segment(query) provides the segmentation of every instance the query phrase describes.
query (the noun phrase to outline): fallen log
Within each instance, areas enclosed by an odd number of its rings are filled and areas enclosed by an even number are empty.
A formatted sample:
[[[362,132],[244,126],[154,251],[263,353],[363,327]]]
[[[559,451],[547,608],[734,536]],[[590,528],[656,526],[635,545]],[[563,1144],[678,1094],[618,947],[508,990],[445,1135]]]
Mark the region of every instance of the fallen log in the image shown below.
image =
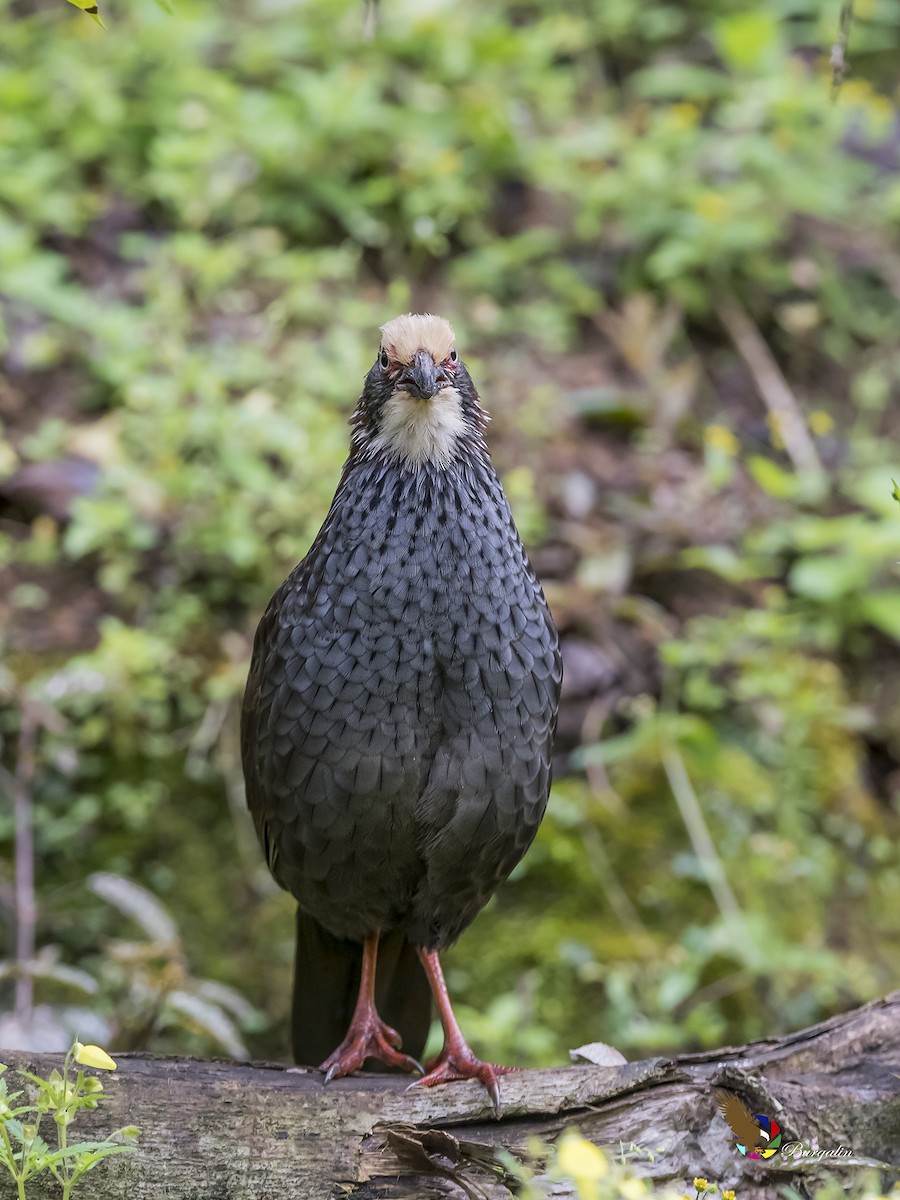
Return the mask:
[[[786,1182],[807,1195],[814,1178],[826,1170],[848,1182],[863,1166],[900,1170],[900,990],[879,1001],[794,1034],[717,1051],[635,1062],[615,1067],[580,1065],[516,1072],[502,1078],[502,1115],[496,1121],[484,1090],[475,1083],[456,1083],[432,1090],[405,1091],[408,1080],[395,1075],[366,1074],[324,1085],[320,1073],[276,1065],[121,1055],[117,1074],[102,1077],[109,1097],[98,1111],[78,1116],[78,1138],[105,1135],[119,1126],[135,1123],[143,1128],[138,1151],[99,1166],[84,1182],[92,1200],[284,1200],[347,1197],[357,1200],[427,1200],[439,1197],[509,1197],[514,1187],[498,1149],[526,1159],[539,1138],[549,1144],[569,1125],[603,1148],[638,1147],[633,1169],[658,1184],[693,1193],[691,1179],[698,1175],[738,1192],[740,1200],[774,1200]],[[713,1088],[724,1088],[779,1122],[787,1146],[765,1162],[741,1156],[716,1106]],[[0,1051],[0,1061],[43,1075],[62,1064],[60,1055]],[[574,1195],[565,1185],[554,1184],[553,1197]],[[32,1192],[38,1200],[56,1193],[47,1187]]]

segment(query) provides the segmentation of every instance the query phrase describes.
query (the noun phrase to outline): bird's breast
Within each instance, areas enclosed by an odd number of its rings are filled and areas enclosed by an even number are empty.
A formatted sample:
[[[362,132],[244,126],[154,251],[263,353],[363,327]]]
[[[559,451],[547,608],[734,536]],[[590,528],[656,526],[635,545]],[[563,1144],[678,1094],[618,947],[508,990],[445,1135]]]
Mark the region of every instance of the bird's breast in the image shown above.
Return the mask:
[[[325,593],[313,601],[321,606],[335,605],[345,617],[350,610],[366,638],[381,644],[384,637],[406,637],[416,644],[422,661],[451,666],[479,653],[498,651],[501,643],[526,632],[530,622],[538,632],[539,592],[526,561],[499,483],[492,472],[474,480],[452,472],[414,473],[397,470],[390,482],[380,478],[354,492],[358,498],[341,523],[336,546],[324,566]]]

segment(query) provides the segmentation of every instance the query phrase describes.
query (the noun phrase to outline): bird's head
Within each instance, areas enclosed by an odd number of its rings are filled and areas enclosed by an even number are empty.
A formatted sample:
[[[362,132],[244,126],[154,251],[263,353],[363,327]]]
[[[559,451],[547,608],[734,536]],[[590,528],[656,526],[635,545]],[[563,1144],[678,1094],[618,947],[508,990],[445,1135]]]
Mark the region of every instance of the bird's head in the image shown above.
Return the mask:
[[[366,377],[354,420],[354,446],[371,454],[382,454],[414,469],[429,464],[447,468],[464,448],[482,444],[481,433],[488,418],[479,405],[477,391],[456,349],[453,328],[439,316],[410,314],[396,317],[381,327],[382,336],[376,361]]]

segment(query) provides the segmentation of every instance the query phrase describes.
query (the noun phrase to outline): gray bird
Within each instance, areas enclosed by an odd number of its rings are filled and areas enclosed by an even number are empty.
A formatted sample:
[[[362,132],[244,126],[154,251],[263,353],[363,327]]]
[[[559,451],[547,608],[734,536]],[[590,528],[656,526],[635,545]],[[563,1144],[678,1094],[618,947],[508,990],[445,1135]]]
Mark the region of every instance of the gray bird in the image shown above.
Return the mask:
[[[308,554],[275,593],[257,629],[242,715],[242,752],[248,803],[274,879],[299,902],[292,1029],[295,1059],[326,1071],[326,1081],[353,1073],[369,1058],[406,1070],[419,1069],[434,996],[443,1028],[444,1046],[417,1085],[473,1078],[484,1083],[498,1111],[500,1067],[477,1059],[462,1035],[448,997],[438,953],[459,936],[522,857],[536,834],[547,804],[562,670],[555,624],[523,548],[483,437],[487,418],[446,321],[433,315],[406,315],[388,322],[352,420],[351,449],[328,515]]]

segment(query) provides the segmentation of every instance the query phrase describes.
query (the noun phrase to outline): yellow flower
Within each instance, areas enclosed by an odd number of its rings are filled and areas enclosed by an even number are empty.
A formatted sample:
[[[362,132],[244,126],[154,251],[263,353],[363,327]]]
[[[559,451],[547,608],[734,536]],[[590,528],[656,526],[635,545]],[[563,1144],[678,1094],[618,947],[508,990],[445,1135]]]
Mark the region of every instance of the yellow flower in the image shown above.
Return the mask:
[[[633,1176],[625,1179],[619,1184],[619,1194],[626,1200],[643,1200],[647,1195],[648,1190],[646,1183],[641,1179]]]
[[[893,107],[889,99],[886,97],[878,95],[872,97],[867,106],[867,110],[869,114],[876,123],[883,124],[887,122],[893,114]]]
[[[722,1196],[723,1200],[735,1200],[735,1193],[732,1189],[722,1191]]]
[[[462,166],[462,160],[457,150],[446,148],[436,154],[430,165],[430,173],[434,176],[459,176]]]
[[[608,1170],[608,1161],[604,1152],[579,1134],[572,1131],[565,1134],[560,1140],[557,1156],[557,1162],[562,1171],[572,1179],[580,1188],[598,1181],[606,1175]]]
[[[730,457],[734,457],[739,452],[739,442],[731,430],[721,425],[714,424],[707,427],[705,433],[705,440],[710,449],[719,451]]]
[[[694,207],[696,213],[705,220],[712,223],[719,223],[727,218],[729,211],[729,203],[727,197],[720,193],[709,191],[703,191],[697,197]]]
[[[846,80],[841,87],[840,100],[845,103],[861,104],[869,100],[873,94],[872,85],[866,80],[857,78],[852,80]]]
[[[681,102],[670,106],[668,112],[669,118],[675,127],[681,129],[691,129],[697,125],[701,115],[699,107],[695,103]]]
[[[813,433],[818,436],[823,436],[831,432],[834,427],[834,423],[833,419],[829,413],[823,410],[818,409],[813,411],[809,414],[809,425]]]
[[[93,1044],[85,1045],[76,1040],[74,1044],[74,1060],[81,1065],[106,1070],[117,1070],[117,1063],[101,1048]]]
[[[693,1185],[698,1192],[706,1191],[709,1187],[709,1182],[705,1178],[699,1177],[694,1177],[693,1181]]]

